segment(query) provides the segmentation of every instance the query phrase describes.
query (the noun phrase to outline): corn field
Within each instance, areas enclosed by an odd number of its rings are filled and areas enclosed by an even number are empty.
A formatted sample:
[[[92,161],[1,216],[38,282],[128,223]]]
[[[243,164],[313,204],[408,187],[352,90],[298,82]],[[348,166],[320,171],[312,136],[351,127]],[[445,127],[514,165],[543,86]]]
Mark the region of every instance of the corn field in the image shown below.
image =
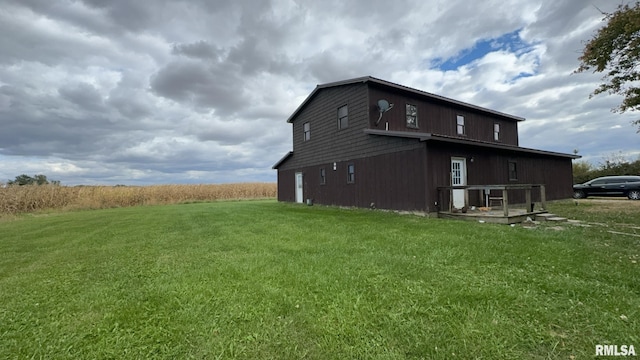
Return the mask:
[[[170,204],[190,202],[241,199],[276,198],[276,183],[238,183],[234,184],[173,185],[133,186],[79,186],[71,187],[55,185],[33,185],[0,187],[0,215],[26,213],[52,209],[61,210],[96,209],[145,205]]]

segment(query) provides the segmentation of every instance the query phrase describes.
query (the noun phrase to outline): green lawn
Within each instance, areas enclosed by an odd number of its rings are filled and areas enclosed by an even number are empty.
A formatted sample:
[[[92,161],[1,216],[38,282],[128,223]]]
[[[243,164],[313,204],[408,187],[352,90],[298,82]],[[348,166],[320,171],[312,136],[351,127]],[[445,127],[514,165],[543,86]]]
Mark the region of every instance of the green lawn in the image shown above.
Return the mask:
[[[596,344],[633,344],[640,353],[640,237],[612,234],[606,226],[553,228],[545,225],[534,229],[402,215],[388,212],[286,204],[269,201],[239,201],[144,207],[31,215],[0,223],[0,359],[51,358],[341,359],[468,358],[493,359],[572,359],[593,358]],[[569,202],[555,207],[580,214],[581,207]],[[640,226],[640,217],[629,215],[623,221]]]

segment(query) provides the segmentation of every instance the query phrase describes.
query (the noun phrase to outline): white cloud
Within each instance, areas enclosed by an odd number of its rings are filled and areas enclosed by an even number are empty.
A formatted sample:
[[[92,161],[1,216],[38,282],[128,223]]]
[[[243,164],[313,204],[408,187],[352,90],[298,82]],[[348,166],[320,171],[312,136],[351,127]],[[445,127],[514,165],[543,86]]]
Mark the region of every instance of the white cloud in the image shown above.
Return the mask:
[[[464,0],[431,1],[399,0],[391,7],[387,1],[340,1],[306,2],[287,0],[256,2],[251,0],[114,2],[88,0],[47,2],[6,0],[0,10],[0,32],[12,35],[0,37],[0,181],[20,175],[42,173],[65,184],[133,184],[199,182],[275,181],[275,172],[269,168],[291,148],[291,125],[285,121],[317,84],[358,76],[369,75],[527,118],[520,126],[520,142],[523,146],[566,152],[579,148],[581,154],[594,161],[613,152],[637,153],[638,136],[629,123],[637,114],[615,114],[608,111],[619,103],[620,97],[601,95],[588,100],[600,79],[599,74],[573,74],[582,45],[602,23],[599,9],[612,12],[617,4],[602,0],[590,3],[546,1],[489,1],[471,4]],[[483,41],[495,41],[516,31],[522,44],[502,44],[447,72],[431,66],[438,60],[456,57]]]

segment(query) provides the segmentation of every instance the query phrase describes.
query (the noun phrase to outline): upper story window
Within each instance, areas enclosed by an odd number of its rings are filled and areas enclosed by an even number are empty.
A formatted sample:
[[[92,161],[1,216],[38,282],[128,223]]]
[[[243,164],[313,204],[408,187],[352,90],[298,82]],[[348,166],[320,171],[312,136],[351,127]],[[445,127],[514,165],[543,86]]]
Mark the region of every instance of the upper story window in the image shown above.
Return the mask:
[[[347,169],[347,183],[354,183],[355,181],[355,168],[354,164],[348,164]]]
[[[496,141],[500,141],[500,124],[496,123],[494,123],[494,140]]]
[[[406,126],[410,128],[418,128],[418,119],[417,106],[415,105],[410,104],[406,104]]]
[[[349,106],[345,105],[338,108],[338,129],[343,129],[348,127],[348,107]]]
[[[464,135],[466,134],[465,125],[465,119],[463,115],[457,115],[456,123],[457,133],[459,135]]]
[[[303,140],[306,141],[310,140],[310,125],[308,122],[303,124]]]

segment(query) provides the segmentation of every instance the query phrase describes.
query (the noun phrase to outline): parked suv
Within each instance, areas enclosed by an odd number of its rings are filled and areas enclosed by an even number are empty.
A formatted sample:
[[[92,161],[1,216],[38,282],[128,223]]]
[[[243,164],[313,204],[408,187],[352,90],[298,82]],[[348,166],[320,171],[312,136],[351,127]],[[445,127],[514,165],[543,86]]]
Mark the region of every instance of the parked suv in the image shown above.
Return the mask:
[[[580,198],[585,198],[589,196],[626,196],[630,199],[635,200],[640,200],[640,176],[608,176],[594,179],[581,184],[573,185],[573,197],[577,199]]]

